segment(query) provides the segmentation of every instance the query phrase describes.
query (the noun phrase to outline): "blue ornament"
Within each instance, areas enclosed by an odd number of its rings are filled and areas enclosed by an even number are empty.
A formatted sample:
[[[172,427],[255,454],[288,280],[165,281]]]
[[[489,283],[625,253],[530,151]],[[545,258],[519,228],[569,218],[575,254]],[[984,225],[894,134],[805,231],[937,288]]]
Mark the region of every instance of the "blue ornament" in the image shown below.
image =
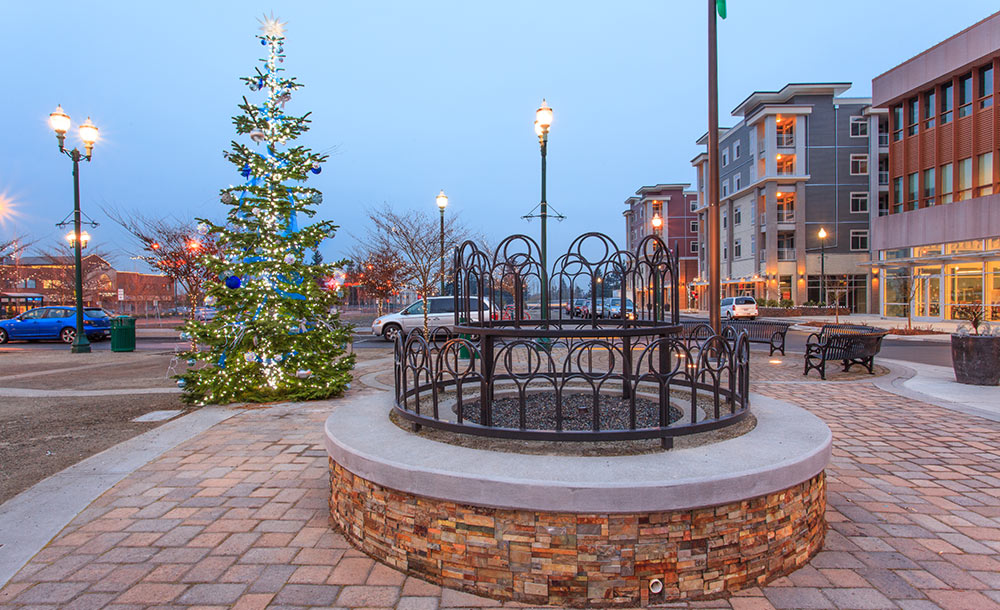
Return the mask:
[[[321,173],[322,169],[321,165],[318,163],[314,163],[310,171],[314,174],[318,174],[317,175]]]
[[[190,358],[186,361],[189,366],[193,366],[196,364],[196,360],[194,358]]]
[[[226,287],[230,289],[236,289],[240,288],[241,284],[241,279],[237,276],[233,275],[226,278],[225,283]]]
[[[266,46],[267,45],[267,41],[263,38],[261,38],[261,44],[262,46]]]
[[[186,381],[184,379],[180,379],[177,381],[177,385],[180,389],[184,389],[186,385]]]
[[[243,168],[241,172],[241,175],[245,177],[249,177],[251,174],[251,169],[248,163]]]
[[[323,196],[321,193],[317,192],[312,195],[312,199],[313,203],[317,204],[321,204],[323,200]]]

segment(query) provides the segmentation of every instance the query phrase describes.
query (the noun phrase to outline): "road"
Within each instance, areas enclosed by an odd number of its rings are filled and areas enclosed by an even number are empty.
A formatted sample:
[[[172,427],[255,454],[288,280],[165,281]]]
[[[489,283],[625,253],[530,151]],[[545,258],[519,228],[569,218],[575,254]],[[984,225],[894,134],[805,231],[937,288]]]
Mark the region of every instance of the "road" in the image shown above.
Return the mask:
[[[950,344],[946,342],[927,340],[895,339],[890,336],[883,340],[880,356],[885,358],[947,367],[951,366]],[[137,336],[136,351],[170,352],[185,348],[185,343],[165,335],[158,334],[153,336]],[[373,336],[365,329],[361,329],[355,333],[354,349],[389,349],[392,345],[379,337]],[[37,342],[31,343],[15,342],[3,345],[0,349],[7,351],[32,350],[69,350],[68,346],[59,342]],[[790,330],[787,335],[787,351],[792,352],[804,352],[808,332]],[[92,351],[110,351],[110,341],[92,342]]]

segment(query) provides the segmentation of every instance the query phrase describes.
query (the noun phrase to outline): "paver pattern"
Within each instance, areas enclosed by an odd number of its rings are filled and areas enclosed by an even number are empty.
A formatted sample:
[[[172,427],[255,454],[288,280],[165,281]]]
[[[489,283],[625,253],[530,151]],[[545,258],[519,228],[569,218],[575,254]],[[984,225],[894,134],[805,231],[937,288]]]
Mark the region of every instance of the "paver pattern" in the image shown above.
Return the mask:
[[[128,476],[77,517],[0,591],[0,609],[49,608],[393,608],[400,610],[498,606],[496,602],[428,584],[385,567],[352,548],[327,522],[328,473],[321,426],[336,401],[247,409]],[[851,384],[796,378],[803,383],[787,383],[776,368],[761,370],[753,390],[802,405],[826,420],[834,432],[834,457],[827,472],[829,529],[824,548],[807,566],[762,588],[751,588],[729,599],[675,604],[679,607],[748,610],[812,608],[822,609],[981,610],[1000,609],[1000,425],[891,394],[874,387],[866,373]],[[801,366],[801,360],[789,354],[789,365]]]

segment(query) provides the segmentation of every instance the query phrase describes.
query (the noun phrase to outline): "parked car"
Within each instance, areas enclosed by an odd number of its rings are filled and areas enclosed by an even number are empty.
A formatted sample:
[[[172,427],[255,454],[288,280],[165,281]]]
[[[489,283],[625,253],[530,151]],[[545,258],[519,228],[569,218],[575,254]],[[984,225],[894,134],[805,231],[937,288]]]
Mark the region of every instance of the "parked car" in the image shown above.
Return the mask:
[[[740,296],[736,297],[728,297],[721,300],[721,318],[730,320],[741,317],[755,319],[758,315],[758,309],[757,304],[754,298],[749,296]]]
[[[623,318],[623,312],[622,299],[618,298],[611,298],[608,309],[606,312],[606,317],[617,318]],[[624,318],[630,320],[636,319],[634,303],[631,299],[625,299],[624,312]]]
[[[590,317],[590,299],[586,298],[576,298],[567,308],[571,317]]]
[[[189,307],[181,306],[177,306],[163,311],[162,315],[166,317],[175,316],[186,317],[190,311]]]
[[[382,316],[374,320],[372,324],[372,335],[381,335],[386,341],[394,341],[400,332],[406,333],[415,328],[423,328],[423,300],[418,300],[397,313]],[[432,297],[428,300],[428,325],[432,329],[443,327],[451,328],[454,323],[454,298],[450,296]],[[478,321],[479,313],[479,302],[475,296],[470,301],[472,321]],[[494,319],[500,316],[500,312],[494,307],[490,307],[488,299],[483,300]]]
[[[47,306],[29,310],[13,318],[0,321],[0,344],[6,343],[10,340],[60,340],[68,344],[76,339],[76,308],[63,306]],[[110,337],[110,316],[101,308],[85,307],[83,311],[84,329],[89,340],[96,341]]]

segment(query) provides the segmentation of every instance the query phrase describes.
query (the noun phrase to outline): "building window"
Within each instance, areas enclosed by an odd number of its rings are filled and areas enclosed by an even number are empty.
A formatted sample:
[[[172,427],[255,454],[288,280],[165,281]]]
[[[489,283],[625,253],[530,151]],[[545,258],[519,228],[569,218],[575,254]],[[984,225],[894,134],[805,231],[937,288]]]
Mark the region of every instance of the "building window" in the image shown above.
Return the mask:
[[[942,125],[951,122],[952,118],[953,98],[953,85],[949,83],[941,87],[941,105],[940,121]]]
[[[694,221],[690,221],[690,232],[693,233],[697,233],[698,231],[698,221],[696,220],[692,220]]]
[[[868,240],[868,235],[869,233],[867,229],[856,229],[850,231],[850,247],[851,251],[866,251],[869,249]]]
[[[724,167],[728,165],[729,161],[729,149],[728,147],[722,150],[722,166]]]
[[[914,135],[918,132],[919,118],[918,112],[919,106],[919,102],[918,98],[913,98],[907,102],[907,135]]]
[[[983,196],[993,194],[993,169],[992,152],[977,156],[977,175],[978,173],[977,183],[976,196]]]
[[[698,253],[698,241],[694,240],[692,240],[690,244],[690,252],[695,254]]]
[[[868,213],[868,192],[852,192],[850,195],[850,208],[852,213]]]
[[[902,106],[895,106],[893,109],[893,141],[898,141],[902,139],[903,121],[903,110]]]
[[[727,211],[723,211],[721,216],[722,224],[722,228],[727,228],[728,224],[728,216]]]
[[[850,159],[850,175],[868,175],[868,154],[851,154]]]
[[[850,119],[850,137],[868,137],[868,121],[867,117],[861,116],[852,116]]]
[[[742,257],[742,248],[740,239],[735,239],[734,244],[733,251],[734,259],[738,259]]]
[[[739,139],[733,143],[733,159],[735,160],[740,158],[740,150],[741,148]]]
[[[733,219],[734,217],[734,225],[740,225],[742,216],[741,211],[741,207],[737,206],[734,210]]]
[[[777,222],[782,223],[790,223],[795,221],[795,192],[790,192],[786,193],[776,193],[776,202]]]
[[[697,200],[698,199],[694,198],[690,201],[690,211],[694,212],[697,208]]]
[[[953,202],[953,165],[949,163],[941,166],[941,203],[945,204]]]
[[[972,158],[970,157],[958,161],[957,167],[958,173],[958,181],[955,201],[960,201],[971,198],[972,194]]]
[[[888,193],[879,193],[878,204],[878,216],[884,216],[889,214],[889,202]]]
[[[795,145],[794,140],[794,119],[783,118],[781,115],[776,115],[776,138],[778,147],[792,147]]]
[[[962,117],[970,115],[972,111],[972,78],[971,74],[960,78],[958,84],[958,117]]]
[[[734,192],[736,192],[740,190],[741,186],[741,174],[736,174],[733,178],[733,188]]]
[[[931,168],[924,171],[924,204],[929,207],[935,205],[935,168]]]
[[[751,242],[750,246],[751,248],[750,253],[752,257],[755,252],[756,252],[756,242],[755,235],[751,235]]]
[[[722,259],[727,261],[728,257],[728,246],[723,246],[722,255]]]
[[[903,212],[903,177],[897,177],[893,179],[893,213]]]
[[[917,201],[918,197],[919,177],[917,172],[912,172],[907,177],[907,195],[908,209],[912,210],[918,207]]]
[[[980,69],[979,90],[979,95],[980,99],[979,104],[979,108],[986,108],[992,106],[993,80],[993,70],[992,66],[987,66]]]
[[[925,130],[935,126],[935,121],[936,111],[935,107],[936,103],[936,95],[934,90],[931,90],[924,95],[924,111],[923,116],[925,120]]]
[[[795,171],[795,155],[776,155],[777,173],[779,175],[792,175]]]
[[[727,179],[723,181],[722,186],[722,195],[723,197],[728,196],[729,192],[729,180]]]

